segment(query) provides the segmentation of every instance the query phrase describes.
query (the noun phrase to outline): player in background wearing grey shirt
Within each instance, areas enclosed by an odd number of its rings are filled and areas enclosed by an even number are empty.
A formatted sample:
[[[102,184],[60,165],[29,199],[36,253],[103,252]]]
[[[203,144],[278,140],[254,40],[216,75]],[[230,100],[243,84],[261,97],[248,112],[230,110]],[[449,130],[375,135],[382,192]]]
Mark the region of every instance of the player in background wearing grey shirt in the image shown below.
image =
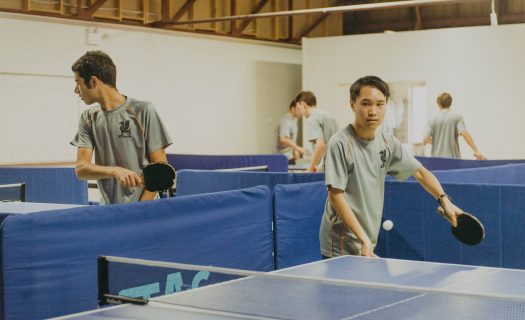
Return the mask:
[[[111,58],[102,51],[89,51],[77,60],[72,67],[76,84],[75,93],[88,105],[99,103],[84,111],[80,118],[78,132],[71,142],[77,148],[76,174],[79,179],[96,179],[101,193],[101,204],[123,203],[155,199],[156,194],[143,189],[142,169],[151,162],[168,162],[164,149],[172,143],[166,130],[151,103],[137,100],[122,95],[116,88],[116,68]],[[95,152],[95,163],[91,162]]]
[[[431,153],[432,157],[455,158],[460,159],[461,157],[458,140],[459,135],[463,137],[465,141],[474,152],[474,157],[478,160],[486,160],[485,156],[480,152],[474,142],[472,137],[467,130],[462,116],[449,110],[452,103],[452,96],[446,92],[438,95],[437,102],[440,112],[428,121],[425,130],[425,136],[423,143],[428,144],[432,144],[432,149]]]
[[[301,117],[303,112],[303,108],[293,100],[290,104],[288,112],[283,116],[281,118],[278,125],[275,130],[275,134],[277,143],[275,148],[277,152],[286,156],[288,160],[289,164],[296,164],[296,161],[300,159],[304,154],[306,150],[297,144],[298,126],[297,119]]]
[[[349,254],[354,255],[373,256],[381,221],[384,199],[384,183],[386,175],[389,174],[401,180],[414,176],[427,192],[443,204],[452,224],[456,226],[456,216],[463,211],[452,203],[435,176],[425,168],[410,154],[406,151],[395,137],[378,129],[383,121],[390,92],[387,84],[376,76],[367,76],[357,80],[350,88],[350,105],[355,114],[354,122],[334,135],[327,145],[325,183],[328,189],[328,196],[320,229],[321,253],[325,258]]]
[[[313,172],[324,171],[324,160],[326,148],[326,145],[333,134],[334,134],[340,129],[335,119],[328,113],[318,109],[316,103],[316,98],[313,92],[309,91],[301,91],[296,97],[295,99],[298,105],[301,105],[304,109],[303,113],[306,119],[308,139],[312,144],[313,149],[312,156],[309,167],[307,168],[306,172]]]

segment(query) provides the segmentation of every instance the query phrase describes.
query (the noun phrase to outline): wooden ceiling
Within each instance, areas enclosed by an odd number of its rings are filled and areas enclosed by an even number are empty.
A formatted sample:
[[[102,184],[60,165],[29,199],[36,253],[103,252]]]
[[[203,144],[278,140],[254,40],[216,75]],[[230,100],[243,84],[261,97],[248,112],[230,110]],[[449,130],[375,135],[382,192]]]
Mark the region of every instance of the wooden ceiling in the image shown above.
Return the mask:
[[[96,21],[182,31],[296,44],[300,43],[303,37],[317,37],[399,31],[487,25],[491,25],[490,12],[496,12],[498,24],[525,23],[525,0],[404,0],[399,1],[379,0],[0,0],[0,11],[90,21]]]

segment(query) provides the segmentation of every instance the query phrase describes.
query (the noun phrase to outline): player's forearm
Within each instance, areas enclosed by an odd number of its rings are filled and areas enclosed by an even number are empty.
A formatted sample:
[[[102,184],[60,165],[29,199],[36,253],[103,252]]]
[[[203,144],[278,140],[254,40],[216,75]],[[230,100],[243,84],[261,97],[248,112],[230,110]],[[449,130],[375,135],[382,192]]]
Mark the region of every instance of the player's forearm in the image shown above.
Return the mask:
[[[324,143],[325,142],[319,142],[319,139],[318,142],[316,142],[315,150],[313,152],[310,164],[310,167],[316,167],[320,162],[324,154],[326,147]]]
[[[472,136],[466,131],[465,131],[461,133],[461,135],[464,139],[465,141],[473,151],[475,153],[479,153],[479,151],[473,140]]]
[[[422,166],[416,172],[413,176],[427,192],[437,199],[440,195],[444,193],[444,191],[440,183],[436,177],[428,170]]]
[[[110,166],[102,166],[94,164],[90,162],[84,161],[77,161],[75,171],[76,174],[79,179],[87,180],[91,180],[111,178],[115,178],[115,168]]]
[[[329,200],[331,205],[339,216],[340,216],[345,224],[359,240],[362,243],[370,244],[370,240],[363,229],[349,205],[346,201],[344,197],[344,192],[339,192],[329,191]]]
[[[292,150],[300,151],[301,149],[301,147],[299,146],[290,139],[285,137],[281,137],[280,140],[280,141],[284,146],[294,149]]]

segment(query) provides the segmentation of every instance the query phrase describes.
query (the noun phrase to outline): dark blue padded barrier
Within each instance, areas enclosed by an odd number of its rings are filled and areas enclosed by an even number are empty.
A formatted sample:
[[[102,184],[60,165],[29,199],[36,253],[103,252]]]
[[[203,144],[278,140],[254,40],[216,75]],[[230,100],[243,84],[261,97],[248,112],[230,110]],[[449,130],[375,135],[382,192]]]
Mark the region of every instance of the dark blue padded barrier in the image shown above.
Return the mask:
[[[525,186],[510,185],[442,184],[446,191],[451,196],[456,204],[464,210],[475,214],[484,224],[487,236],[479,246],[471,246],[463,245],[455,239],[451,233],[449,223],[440,215],[436,213],[437,201],[432,197],[416,182],[407,182],[387,181],[385,187],[385,201],[383,218],[394,221],[394,228],[387,232],[381,228],[375,253],[383,257],[428,261],[525,269],[525,257],[522,253],[521,243],[525,243],[525,211],[523,207],[525,196]],[[316,210],[324,206],[326,197],[323,183],[288,185],[274,189],[274,212],[276,223],[276,255],[278,268],[291,266],[313,260],[319,251],[319,243],[314,241],[309,237],[318,235],[320,220],[315,217]],[[299,213],[303,206],[309,209],[300,214],[292,220],[293,215]],[[305,230],[312,234],[305,234]]]
[[[310,183],[304,183],[274,186],[274,226],[275,248],[276,269],[280,269],[305,263],[320,260],[321,258],[319,238],[319,228],[324,209],[325,202],[327,197],[327,192],[324,182],[314,182]]]
[[[168,162],[177,170],[187,169],[206,170],[228,169],[268,165],[268,172],[288,172],[288,161],[285,155],[279,154],[255,155],[202,155],[180,154],[167,154]]]
[[[260,172],[227,172],[199,170],[182,170],[177,173],[176,187],[177,189],[177,196],[180,196],[213,192],[239,189],[261,185],[266,185],[272,190],[278,184],[285,184],[302,183],[320,181],[324,181],[324,174],[320,173],[294,173]]]
[[[26,202],[71,204],[88,204],[88,190],[87,181],[78,179],[75,174],[75,169],[70,167],[0,167],[0,184],[5,184],[25,182],[26,194]]]
[[[522,253],[521,243],[525,242],[525,235],[522,231],[525,227],[525,213],[522,200],[525,196],[525,186],[509,185],[442,184],[444,188],[458,206],[464,210],[474,214],[484,223],[486,236],[482,243],[476,246],[469,246],[459,243],[450,232],[450,226],[446,220],[436,213],[437,204],[436,200],[429,196],[417,182],[403,182],[387,181],[386,185],[385,204],[383,218],[394,221],[394,228],[387,232],[381,229],[380,234],[380,245],[376,251],[379,255],[393,258],[500,267],[517,268],[525,269],[525,257]]]
[[[2,319],[40,319],[97,308],[97,276],[96,258],[100,255],[110,255],[265,271],[273,270],[272,195],[268,187],[260,186],[243,190],[165,199],[154,201],[121,205],[92,206],[56,211],[50,211],[8,216],[1,225],[2,256]]]
[[[457,183],[496,184],[501,184],[510,185],[514,184],[523,185],[525,184],[525,164],[510,164],[506,165],[479,168],[464,169],[444,170],[432,171],[441,182]]]
[[[439,170],[462,169],[484,167],[496,166],[508,164],[516,164],[525,163],[525,159],[503,160],[467,160],[457,159],[443,158],[421,157],[416,157],[427,169],[432,170]]]

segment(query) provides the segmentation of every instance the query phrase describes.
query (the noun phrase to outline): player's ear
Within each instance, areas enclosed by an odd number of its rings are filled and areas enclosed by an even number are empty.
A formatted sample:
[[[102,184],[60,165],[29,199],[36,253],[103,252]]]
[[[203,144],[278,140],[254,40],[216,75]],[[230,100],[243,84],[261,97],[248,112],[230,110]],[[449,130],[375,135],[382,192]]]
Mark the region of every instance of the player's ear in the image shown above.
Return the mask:
[[[90,88],[94,88],[98,85],[99,79],[95,76],[91,76],[89,84],[90,84]]]
[[[355,111],[354,108],[354,103],[351,98],[349,101],[350,106],[353,111]]]

